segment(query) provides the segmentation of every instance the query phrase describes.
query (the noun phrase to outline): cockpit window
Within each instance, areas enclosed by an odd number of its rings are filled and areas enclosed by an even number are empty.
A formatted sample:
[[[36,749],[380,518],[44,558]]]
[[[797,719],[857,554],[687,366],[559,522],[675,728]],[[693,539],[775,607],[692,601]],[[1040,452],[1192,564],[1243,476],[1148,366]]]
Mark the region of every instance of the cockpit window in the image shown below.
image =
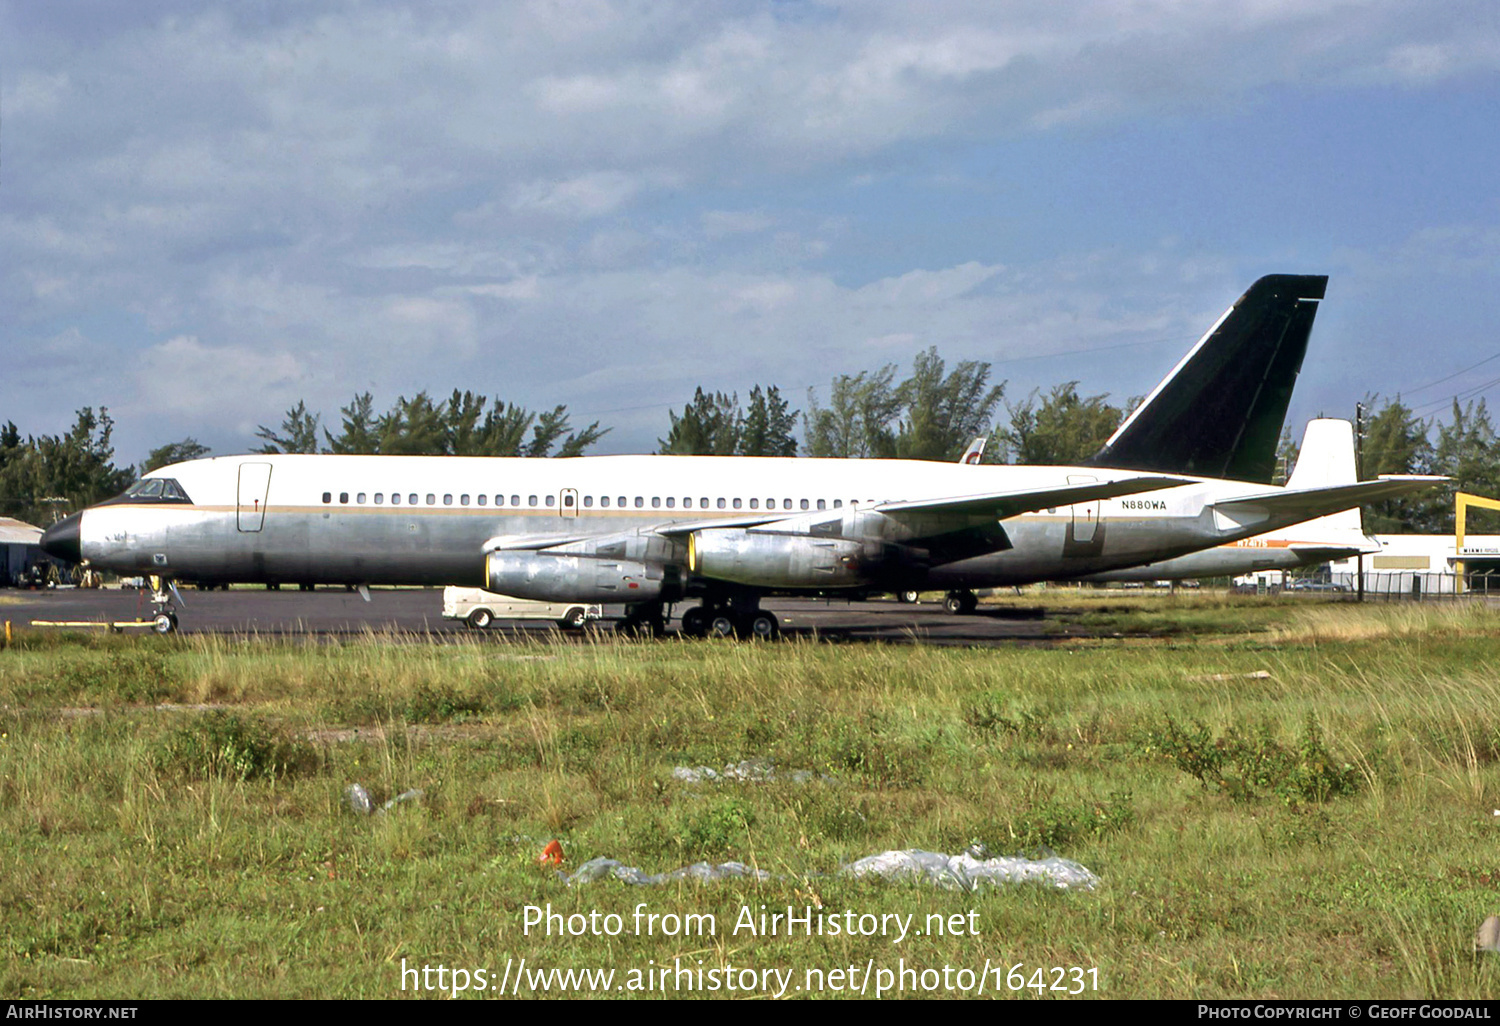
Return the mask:
[[[173,503],[190,504],[192,500],[175,479],[161,478],[144,478],[134,483],[122,494],[101,504],[134,503]]]

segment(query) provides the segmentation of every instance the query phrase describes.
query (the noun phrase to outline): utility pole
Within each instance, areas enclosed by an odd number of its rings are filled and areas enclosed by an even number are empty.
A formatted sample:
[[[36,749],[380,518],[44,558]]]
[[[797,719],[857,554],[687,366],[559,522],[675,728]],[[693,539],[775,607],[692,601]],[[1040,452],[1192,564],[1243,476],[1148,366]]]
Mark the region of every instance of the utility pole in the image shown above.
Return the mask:
[[[1364,472],[1362,455],[1365,432],[1365,406],[1363,402],[1356,402],[1355,431],[1356,480],[1364,480]],[[1364,599],[1364,553],[1360,552],[1357,557],[1357,602],[1363,603]],[[1361,514],[1361,528],[1363,531],[1363,520]]]

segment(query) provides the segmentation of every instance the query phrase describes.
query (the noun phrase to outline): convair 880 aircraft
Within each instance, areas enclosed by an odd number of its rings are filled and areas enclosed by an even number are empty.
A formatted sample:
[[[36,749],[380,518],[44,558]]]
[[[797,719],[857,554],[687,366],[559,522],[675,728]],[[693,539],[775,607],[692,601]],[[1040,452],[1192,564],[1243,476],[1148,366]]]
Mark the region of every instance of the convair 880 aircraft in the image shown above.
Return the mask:
[[[629,627],[660,632],[667,602],[702,599],[681,616],[684,633],[771,637],[779,624],[758,606],[763,595],[947,589],[972,609],[973,589],[1079,576],[1178,556],[1433,483],[1434,479],[1402,478],[1329,488],[1279,489],[1245,481],[1269,480],[1277,440],[1326,277],[1274,276],[1261,279],[1225,314],[1092,459],[1077,467],[980,466],[901,460],[636,456],[535,459],[316,455],[249,455],[196,460],[156,470],[119,497],[58,522],[43,535],[46,552],[111,571],[199,581],[468,585],[536,600],[627,603]],[[159,630],[176,626],[170,593],[157,593]]]

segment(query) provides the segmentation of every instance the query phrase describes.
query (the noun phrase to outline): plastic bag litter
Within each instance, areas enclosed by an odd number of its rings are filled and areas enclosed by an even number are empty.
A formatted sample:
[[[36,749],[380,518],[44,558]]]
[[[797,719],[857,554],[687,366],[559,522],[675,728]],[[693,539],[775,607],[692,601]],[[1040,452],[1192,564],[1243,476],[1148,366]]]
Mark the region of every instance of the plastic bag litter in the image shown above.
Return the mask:
[[[981,858],[969,853],[954,856],[912,849],[904,851],[889,851],[864,858],[841,868],[839,874],[857,877],[876,876],[892,880],[915,879],[950,889],[975,890],[981,887],[1037,881],[1063,889],[1093,890],[1099,879],[1082,865],[1056,856],[1035,860],[1017,857]],[[647,874],[636,867],[627,867],[615,859],[599,858],[585,863],[572,875],[561,874],[569,887],[611,878],[632,886],[654,886],[689,880],[707,883],[748,877],[766,882],[774,879],[770,874],[735,861],[721,864],[698,863],[662,874]]]
[[[767,782],[775,780],[784,780],[800,784],[819,778],[810,770],[800,770],[778,773],[771,761],[763,759],[747,759],[737,763],[727,764],[721,772],[707,766],[688,767],[684,766],[675,767],[671,774],[674,780],[691,784],[727,781],[750,782]]]
[[[361,815],[369,815],[375,813],[384,813],[398,804],[421,798],[424,792],[419,789],[411,789],[392,798],[377,810],[365,788],[356,782],[347,787],[345,793],[346,801],[351,811]]]
[[[1035,860],[1018,857],[978,858],[968,852],[953,856],[913,849],[902,851],[888,851],[858,860],[841,868],[840,874],[858,877],[874,875],[893,880],[918,879],[951,889],[975,890],[982,886],[1035,881],[1049,883],[1060,889],[1094,889],[1099,879],[1082,865],[1056,856]]]
[[[702,862],[664,873],[654,875],[644,873],[640,868],[625,866],[615,859],[599,858],[585,863],[573,874],[564,878],[568,886],[593,882],[611,877],[629,885],[642,886],[655,886],[689,880],[707,883],[731,879],[748,878],[765,881],[771,880],[770,874],[738,862],[730,862],[716,865]]]

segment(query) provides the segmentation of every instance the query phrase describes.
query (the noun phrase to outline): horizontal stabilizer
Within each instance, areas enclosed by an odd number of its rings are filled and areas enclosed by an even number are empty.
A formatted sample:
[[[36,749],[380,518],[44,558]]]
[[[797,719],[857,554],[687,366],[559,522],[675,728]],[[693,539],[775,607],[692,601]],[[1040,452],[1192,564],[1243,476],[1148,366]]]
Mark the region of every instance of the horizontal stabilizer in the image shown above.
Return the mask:
[[[1311,520],[1346,509],[1364,505],[1442,484],[1451,479],[1442,476],[1388,475],[1375,480],[1321,488],[1289,489],[1219,501],[1210,505],[1216,512],[1235,518],[1273,517],[1279,519],[1294,516],[1303,520]]]
[[[1174,487],[1195,482],[1184,478],[1169,476],[1143,476],[1116,480],[1021,491],[999,492],[930,500],[884,503],[875,507],[877,512],[898,517],[904,514],[945,514],[983,516],[1005,519],[1024,513]]]
[[[1382,550],[1379,542],[1367,542],[1361,545],[1352,544],[1347,546],[1328,544],[1293,545],[1288,548],[1306,565],[1311,565],[1340,560],[1362,554],[1378,553]]]

